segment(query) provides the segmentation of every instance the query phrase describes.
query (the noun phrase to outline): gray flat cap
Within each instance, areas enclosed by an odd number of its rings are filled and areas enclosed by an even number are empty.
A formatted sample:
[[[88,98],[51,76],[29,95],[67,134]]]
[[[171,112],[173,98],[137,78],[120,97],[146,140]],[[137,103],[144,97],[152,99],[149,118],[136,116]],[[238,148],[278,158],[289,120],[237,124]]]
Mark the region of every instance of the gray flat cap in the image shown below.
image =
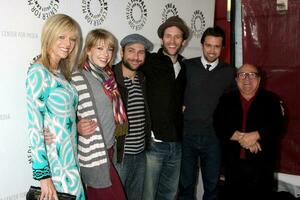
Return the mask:
[[[145,49],[146,50],[150,51],[152,49],[153,45],[148,39],[143,36],[139,34],[132,34],[128,35],[121,40],[120,44],[123,49],[126,45],[135,43],[139,43],[143,45],[144,45]]]

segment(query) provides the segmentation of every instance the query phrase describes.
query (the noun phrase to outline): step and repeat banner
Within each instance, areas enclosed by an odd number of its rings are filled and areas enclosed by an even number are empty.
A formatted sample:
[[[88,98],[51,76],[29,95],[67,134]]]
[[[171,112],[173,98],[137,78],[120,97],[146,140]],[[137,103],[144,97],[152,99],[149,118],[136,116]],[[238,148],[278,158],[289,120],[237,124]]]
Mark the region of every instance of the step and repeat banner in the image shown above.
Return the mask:
[[[39,184],[32,180],[31,161],[27,128],[26,112],[25,83],[26,74],[29,64],[33,57],[39,54],[40,46],[40,37],[41,29],[46,19],[50,16],[57,13],[64,13],[69,15],[75,19],[81,26],[83,39],[88,31],[97,28],[103,28],[112,32],[119,41],[128,34],[133,33],[138,33],[145,36],[154,43],[154,52],[160,47],[160,43],[157,33],[157,29],[161,23],[171,16],[176,15],[181,16],[189,27],[191,32],[191,37],[187,46],[182,53],[185,57],[189,58],[201,55],[200,38],[204,30],[209,26],[213,25],[214,8],[215,0],[157,0],[153,1],[147,0],[22,0],[11,0],[7,1],[1,1],[0,11],[0,70],[0,90],[1,94],[0,101],[0,131],[1,135],[0,142],[0,200],[13,200],[24,199],[29,186]],[[120,59],[118,55],[116,62]]]

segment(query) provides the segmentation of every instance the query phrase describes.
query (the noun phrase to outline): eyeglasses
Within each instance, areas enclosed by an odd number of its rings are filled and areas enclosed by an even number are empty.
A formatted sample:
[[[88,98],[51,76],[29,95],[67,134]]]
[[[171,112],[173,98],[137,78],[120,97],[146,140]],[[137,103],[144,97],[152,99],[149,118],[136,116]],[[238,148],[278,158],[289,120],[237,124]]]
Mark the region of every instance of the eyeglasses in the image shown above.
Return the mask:
[[[237,75],[238,78],[241,79],[246,79],[247,76],[249,79],[254,79],[258,77],[259,75],[259,73],[255,72],[239,72]]]

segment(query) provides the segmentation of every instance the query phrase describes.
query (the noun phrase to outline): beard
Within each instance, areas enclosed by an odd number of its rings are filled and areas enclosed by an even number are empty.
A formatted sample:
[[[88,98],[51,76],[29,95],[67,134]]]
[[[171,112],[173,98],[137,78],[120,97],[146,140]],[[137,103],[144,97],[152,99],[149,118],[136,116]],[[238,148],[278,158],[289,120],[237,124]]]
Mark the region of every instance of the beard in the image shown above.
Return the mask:
[[[122,58],[122,63],[125,67],[131,71],[137,71],[137,70],[143,63],[140,64],[137,68],[133,68],[128,62],[123,59]]]

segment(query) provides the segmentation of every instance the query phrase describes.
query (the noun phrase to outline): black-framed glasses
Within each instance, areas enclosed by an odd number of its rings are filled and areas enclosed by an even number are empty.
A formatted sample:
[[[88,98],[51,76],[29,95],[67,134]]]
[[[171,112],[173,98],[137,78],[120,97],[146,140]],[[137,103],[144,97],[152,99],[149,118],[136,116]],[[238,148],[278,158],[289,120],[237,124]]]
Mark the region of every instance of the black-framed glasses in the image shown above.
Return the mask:
[[[247,76],[249,79],[254,79],[258,77],[259,77],[259,73],[255,72],[239,72],[238,74],[237,72],[237,77],[240,79],[246,79]]]

